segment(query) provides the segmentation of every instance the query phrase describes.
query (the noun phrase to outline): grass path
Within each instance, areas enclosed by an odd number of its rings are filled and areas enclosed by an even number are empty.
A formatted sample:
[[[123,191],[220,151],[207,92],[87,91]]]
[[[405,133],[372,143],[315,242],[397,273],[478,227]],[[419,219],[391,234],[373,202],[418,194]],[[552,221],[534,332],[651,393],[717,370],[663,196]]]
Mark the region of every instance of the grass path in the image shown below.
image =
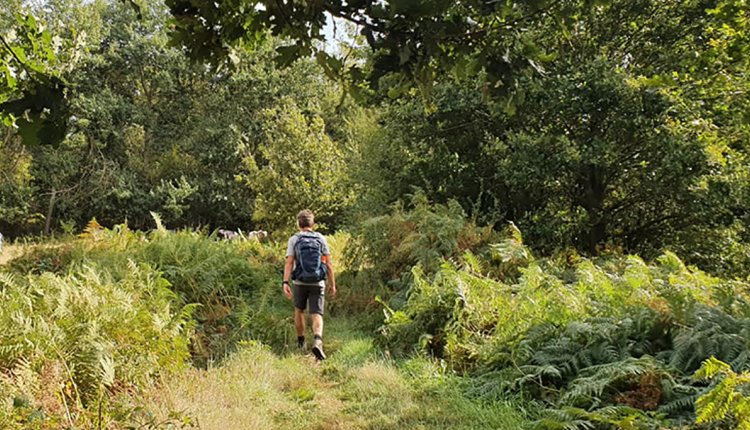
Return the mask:
[[[438,364],[424,359],[412,359],[397,363],[384,357],[373,347],[371,335],[355,328],[352,320],[333,318],[326,328],[326,349],[329,359],[317,364],[311,355],[296,352],[280,356],[260,344],[248,343],[221,365],[207,370],[191,369],[170,378],[149,397],[158,416],[165,417],[172,411],[187,415],[197,428],[208,430],[258,429],[358,430],[399,429],[429,430],[446,429],[516,429],[521,427],[523,419],[517,408],[510,404],[481,405],[465,398],[456,386],[457,378],[443,375]]]

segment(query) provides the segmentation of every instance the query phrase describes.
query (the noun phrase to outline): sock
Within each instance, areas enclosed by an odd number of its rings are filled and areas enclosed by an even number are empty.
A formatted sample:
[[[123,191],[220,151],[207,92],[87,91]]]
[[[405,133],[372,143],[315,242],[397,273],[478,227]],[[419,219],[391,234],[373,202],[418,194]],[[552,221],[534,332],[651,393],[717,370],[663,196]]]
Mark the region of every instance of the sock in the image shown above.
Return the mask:
[[[321,340],[322,340],[322,337],[319,335],[314,335],[314,339]]]
[[[298,336],[297,338],[298,346],[301,347],[304,345],[305,337],[306,336]]]

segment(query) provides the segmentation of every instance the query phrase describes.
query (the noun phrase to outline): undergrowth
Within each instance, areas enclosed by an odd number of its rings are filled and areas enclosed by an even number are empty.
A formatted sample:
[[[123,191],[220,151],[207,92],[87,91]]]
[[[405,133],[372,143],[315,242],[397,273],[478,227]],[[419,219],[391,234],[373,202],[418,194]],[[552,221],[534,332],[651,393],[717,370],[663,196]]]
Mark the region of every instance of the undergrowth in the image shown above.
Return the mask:
[[[599,429],[727,428],[746,424],[747,373],[750,369],[750,285],[747,281],[717,278],[687,265],[669,251],[653,261],[611,253],[589,259],[569,250],[541,259],[524,245],[521,233],[511,224],[503,234],[472,224],[455,204],[431,205],[417,195],[410,209],[395,207],[392,214],[372,219],[351,235],[341,233],[329,238],[337,263],[339,298],[330,302],[329,313],[356,322],[359,332],[377,331],[373,344],[366,340],[328,344],[339,356],[327,362],[321,372],[332,386],[289,385],[280,388],[305,417],[316,395],[329,396],[330,418],[339,428],[468,428],[480,428]],[[79,237],[29,247],[0,271],[0,324],[7,328],[0,336],[0,428],[190,428],[199,425],[182,413],[163,414],[157,419],[135,401],[167,375],[203,375],[201,369],[244,368],[247,357],[285,357],[294,341],[290,304],[279,292],[280,269],[283,265],[283,244],[264,244],[257,241],[221,241],[196,231],[169,232],[159,225],[153,232],[134,232],[123,225],[107,230],[93,221]],[[290,416],[271,414],[268,422],[290,424]],[[295,428],[312,428],[300,421]],[[258,346],[251,355],[246,345]]]
[[[159,373],[181,369],[189,356],[189,343],[194,327],[191,316],[196,306],[175,306],[175,296],[167,280],[146,265],[130,261],[116,278],[104,269],[94,264],[84,266],[74,274],[55,274],[47,272],[40,275],[21,276],[10,273],[0,273],[0,325],[4,328],[0,334],[0,428],[10,429],[59,428],[106,428],[111,420],[126,420],[133,397],[152,384]]]
[[[254,338],[283,349],[291,337],[290,313],[276,287],[276,269],[281,266],[280,253],[274,247],[254,241],[221,242],[200,232],[188,231],[170,232],[161,227],[149,233],[132,231],[123,225],[107,230],[94,221],[76,238],[26,247],[24,254],[10,262],[0,274],[0,294],[4,303],[0,310],[0,323],[5,329],[0,337],[0,428],[104,428],[149,423],[134,400],[162,375],[194,365],[201,367],[228,357],[241,339]],[[163,425],[183,426],[185,417],[176,416]]]
[[[750,282],[718,278],[686,265],[674,254],[667,252],[653,262],[614,253],[585,259],[573,251],[538,259],[523,243],[522,235],[512,224],[495,245],[474,240],[473,245],[462,249],[455,240],[460,231],[481,231],[448,206],[425,206],[420,201],[409,213],[397,207],[392,215],[374,219],[371,224],[379,227],[380,240],[369,239],[373,232],[359,236],[361,267],[376,267],[380,262],[395,259],[400,274],[384,273],[382,279],[400,279],[401,283],[391,285],[398,300],[381,299],[386,318],[377,341],[379,346],[395,356],[409,356],[417,352],[444,361],[456,372],[470,377],[463,390],[471,397],[495,402],[516,395],[539,405],[535,429],[567,429],[654,428],[696,426],[695,401],[707,392],[707,385],[690,377],[711,356],[728,363],[736,373],[750,370]],[[419,253],[406,240],[412,236],[421,237]],[[429,265],[420,256],[431,255]],[[426,234],[431,229],[443,233]]]

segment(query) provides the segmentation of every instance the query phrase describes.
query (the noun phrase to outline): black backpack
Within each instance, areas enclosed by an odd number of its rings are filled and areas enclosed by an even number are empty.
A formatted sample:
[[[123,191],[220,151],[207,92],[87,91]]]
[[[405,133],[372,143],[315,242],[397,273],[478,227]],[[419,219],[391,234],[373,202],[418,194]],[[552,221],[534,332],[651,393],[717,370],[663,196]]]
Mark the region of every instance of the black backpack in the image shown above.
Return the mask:
[[[297,241],[295,245],[295,253],[296,265],[292,277],[295,280],[307,283],[316,283],[326,279],[326,266],[322,263],[323,251],[323,244],[322,239],[318,234],[306,233],[299,233]]]

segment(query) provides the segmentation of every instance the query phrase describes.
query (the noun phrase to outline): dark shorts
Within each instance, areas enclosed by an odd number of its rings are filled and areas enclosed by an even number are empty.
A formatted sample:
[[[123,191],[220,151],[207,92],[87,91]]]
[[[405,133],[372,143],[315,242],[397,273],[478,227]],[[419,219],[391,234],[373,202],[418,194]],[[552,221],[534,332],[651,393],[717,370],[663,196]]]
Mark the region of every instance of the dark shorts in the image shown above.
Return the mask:
[[[311,313],[323,315],[324,311],[325,301],[324,286],[312,285],[300,285],[294,284],[293,290],[294,304],[297,309],[305,310],[309,306],[309,312]]]

